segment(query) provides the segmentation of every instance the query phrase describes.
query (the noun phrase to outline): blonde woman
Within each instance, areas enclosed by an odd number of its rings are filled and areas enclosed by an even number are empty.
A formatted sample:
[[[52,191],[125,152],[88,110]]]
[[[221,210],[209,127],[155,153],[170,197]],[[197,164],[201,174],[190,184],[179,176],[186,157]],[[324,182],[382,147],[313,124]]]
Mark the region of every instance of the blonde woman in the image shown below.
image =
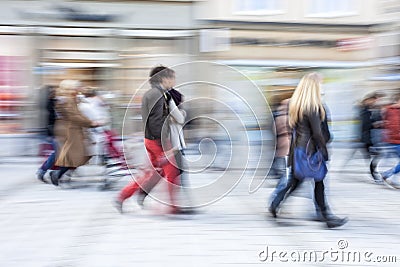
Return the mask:
[[[71,80],[63,80],[60,84],[57,93],[57,103],[56,108],[57,116],[57,120],[55,124],[55,135],[59,147],[56,159],[55,166],[59,167],[59,171],[54,171],[49,174],[53,185],[58,186],[58,183],[63,174],[70,169],[74,169],[85,164],[90,159],[87,155],[84,141],[85,137],[84,128],[95,127],[99,126],[99,123],[91,121],[80,113],[77,104],[77,95],[81,87],[79,81]]]
[[[310,73],[303,77],[295,90],[289,104],[289,125],[295,132],[292,139],[289,157],[289,166],[292,166],[293,161],[294,149],[298,147],[307,148],[307,144],[310,151],[316,151],[317,147],[321,152],[325,161],[329,160],[326,144],[330,139],[330,135],[327,122],[327,116],[326,111],[322,103],[320,90],[322,78],[318,73]],[[314,200],[319,209],[322,221],[326,222],[328,227],[332,228],[341,226],[347,222],[347,218],[338,218],[330,213],[325,197],[325,189],[323,180],[317,180],[313,177],[315,181],[314,196]],[[295,176],[292,167],[291,176],[285,187],[281,188],[272,201],[269,210],[275,218],[276,217],[279,206],[286,196],[295,190],[302,180]]]

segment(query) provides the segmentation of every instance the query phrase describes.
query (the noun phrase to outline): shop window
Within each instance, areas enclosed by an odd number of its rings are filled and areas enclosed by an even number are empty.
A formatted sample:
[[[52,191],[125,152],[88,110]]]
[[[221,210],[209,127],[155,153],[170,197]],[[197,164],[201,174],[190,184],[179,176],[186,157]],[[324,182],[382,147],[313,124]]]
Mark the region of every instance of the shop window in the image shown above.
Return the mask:
[[[334,0],[336,1],[328,0],[310,0],[309,3],[308,13],[307,16],[310,17],[332,17],[351,16],[357,14],[357,0]]]
[[[9,133],[14,133],[21,128],[21,119],[23,119],[22,109],[27,104],[25,100],[26,79],[24,75],[24,57],[12,56],[0,56],[0,134]]]
[[[283,13],[282,6],[282,0],[235,0],[234,5],[234,14],[239,15],[259,15],[278,14]]]

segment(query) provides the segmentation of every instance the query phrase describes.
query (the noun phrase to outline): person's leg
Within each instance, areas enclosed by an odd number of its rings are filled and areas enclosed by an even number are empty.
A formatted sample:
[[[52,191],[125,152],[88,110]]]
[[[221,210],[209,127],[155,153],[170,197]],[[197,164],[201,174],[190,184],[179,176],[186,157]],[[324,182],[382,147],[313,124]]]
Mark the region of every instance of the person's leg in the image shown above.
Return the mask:
[[[288,182],[288,177],[289,177],[288,173],[286,169],[286,160],[287,159],[283,158],[283,163],[277,164],[280,166],[280,170],[278,172],[280,173],[280,177],[275,189],[271,195],[270,200],[271,203],[278,193],[284,189]],[[276,158],[276,161],[278,161],[278,158]]]
[[[118,196],[114,201],[114,205],[117,210],[121,213],[123,212],[122,206],[124,201],[129,198],[138,190],[151,179],[156,173],[158,177],[159,176],[157,172],[156,172],[152,169],[147,169],[143,174],[143,175],[134,181],[131,182],[122,189],[118,195]]]
[[[281,189],[281,190],[277,192],[275,197],[272,201],[269,210],[275,218],[276,217],[276,213],[278,208],[282,201],[294,191],[298,188],[298,186],[301,182],[301,181],[295,178],[291,172],[290,173],[286,186]]]
[[[150,160],[154,168],[159,167],[160,162],[163,162],[162,168],[164,175],[168,182],[168,187],[171,203],[170,203],[174,208],[177,204],[175,190],[177,185],[179,185],[179,173],[176,167],[176,163],[174,158],[169,158],[167,161],[163,160],[165,154],[162,146],[159,140],[153,140],[145,139],[145,146],[150,158]]]
[[[144,201],[148,194],[158,183],[161,177],[160,175],[156,175],[157,177],[152,178],[143,186],[144,187],[139,189],[138,193],[138,197],[137,201],[140,206],[143,206]],[[184,179],[186,179],[186,175],[184,175],[184,171],[185,167],[183,165],[183,158],[184,152],[181,150],[177,150],[179,151],[175,151],[174,155],[176,163],[176,167],[178,168],[178,172],[180,176],[181,185],[182,187],[187,186],[188,186],[188,181]]]
[[[143,183],[138,190],[137,195],[137,202],[139,206],[143,207],[143,204],[145,199],[153,188],[158,184],[161,178],[161,176],[158,172],[154,171],[151,177],[148,179]]]
[[[396,174],[400,172],[400,161],[394,168],[393,174]],[[399,159],[400,159],[400,145],[397,145],[396,148],[396,153]]]
[[[172,161],[167,163],[162,166],[165,176],[168,182],[168,187],[171,204],[172,207],[176,208],[178,204],[176,197],[177,195],[177,188],[180,184],[180,180],[179,171],[176,167],[176,164],[175,159],[172,158],[170,160]]]
[[[54,164],[56,160],[56,151],[54,151],[43,164],[41,168],[44,172],[45,172],[54,166]]]
[[[314,198],[319,210],[322,214],[326,214],[327,212],[327,207],[325,197],[325,187],[323,181],[318,181],[320,182],[315,182],[314,194]]]
[[[400,172],[400,161],[397,165],[390,169],[382,173],[382,178],[385,180],[389,178],[395,174],[396,174]],[[394,150],[395,148],[395,152],[400,159],[400,145],[395,145]]]
[[[55,171],[52,171],[50,174],[51,181],[53,185],[57,186],[59,185],[59,181],[64,174],[70,169],[72,168],[70,167],[59,167],[59,170]]]
[[[56,160],[57,144],[54,138],[52,140],[52,145],[54,150],[42,165],[38,170],[37,173],[37,178],[42,181],[45,182],[44,177],[45,173],[51,168],[53,167]]]
[[[120,193],[118,197],[118,199],[122,202],[131,197],[136,191],[137,190],[147,182],[149,178],[151,178],[156,172],[149,170],[145,172],[143,176],[139,178],[135,181],[133,181],[123,188]]]
[[[333,228],[341,226],[345,224],[348,220],[345,216],[345,218],[340,218],[331,214],[326,201],[325,194],[325,190],[324,181],[322,180],[323,181],[315,182],[314,195],[315,200],[321,212],[322,218],[329,228]]]

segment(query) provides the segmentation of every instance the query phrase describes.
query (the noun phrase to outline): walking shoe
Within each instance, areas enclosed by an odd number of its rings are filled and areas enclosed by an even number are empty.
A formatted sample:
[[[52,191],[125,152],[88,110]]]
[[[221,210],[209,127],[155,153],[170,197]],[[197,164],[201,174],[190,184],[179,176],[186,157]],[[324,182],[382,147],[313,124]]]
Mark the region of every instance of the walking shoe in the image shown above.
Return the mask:
[[[277,210],[271,206],[270,206],[268,210],[274,218],[277,218]]]
[[[56,186],[60,185],[59,184],[58,177],[58,171],[51,171],[50,174],[50,179],[52,184]]]
[[[382,175],[377,172],[373,171],[375,172],[372,172],[371,174],[373,178],[375,183],[378,184],[383,184],[383,180]]]
[[[386,185],[391,188],[398,189],[400,189],[400,183],[390,178],[385,178],[387,179],[383,179],[383,180],[385,184]]]
[[[38,180],[44,183],[48,183],[47,182],[44,178],[44,176],[46,172],[41,169],[38,169],[36,173],[36,176]]]
[[[123,212],[123,202],[117,199],[116,198],[113,202],[113,205],[117,210],[121,215]]]
[[[393,175],[393,169],[391,169],[384,172],[381,172],[380,175],[383,180],[385,180],[389,178]]]
[[[137,193],[137,203],[143,210],[144,206],[144,201],[148,194],[144,191],[141,188]]]
[[[329,216],[326,221],[327,227],[330,228],[336,228],[342,226],[348,222],[348,218],[347,217],[341,218],[334,216]]]

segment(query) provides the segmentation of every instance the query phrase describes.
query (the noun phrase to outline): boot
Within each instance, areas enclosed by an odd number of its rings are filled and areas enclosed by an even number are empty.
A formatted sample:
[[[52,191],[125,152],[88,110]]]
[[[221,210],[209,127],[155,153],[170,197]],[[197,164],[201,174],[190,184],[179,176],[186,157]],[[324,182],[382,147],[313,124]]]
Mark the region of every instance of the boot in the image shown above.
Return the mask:
[[[325,211],[326,212],[322,212],[322,214],[323,218],[326,223],[328,228],[336,228],[342,226],[348,222],[348,217],[340,218],[332,214],[328,213]]]
[[[44,180],[44,176],[46,172],[47,171],[45,171],[40,168],[39,168],[37,172],[36,173],[37,179],[42,182],[45,183],[47,183],[45,179]]]
[[[59,171],[51,171],[50,173],[51,183],[56,186],[60,185],[59,184]]]
[[[116,199],[112,201],[114,202],[112,203],[113,205],[121,215],[123,212],[123,201],[120,200],[120,199]]]

